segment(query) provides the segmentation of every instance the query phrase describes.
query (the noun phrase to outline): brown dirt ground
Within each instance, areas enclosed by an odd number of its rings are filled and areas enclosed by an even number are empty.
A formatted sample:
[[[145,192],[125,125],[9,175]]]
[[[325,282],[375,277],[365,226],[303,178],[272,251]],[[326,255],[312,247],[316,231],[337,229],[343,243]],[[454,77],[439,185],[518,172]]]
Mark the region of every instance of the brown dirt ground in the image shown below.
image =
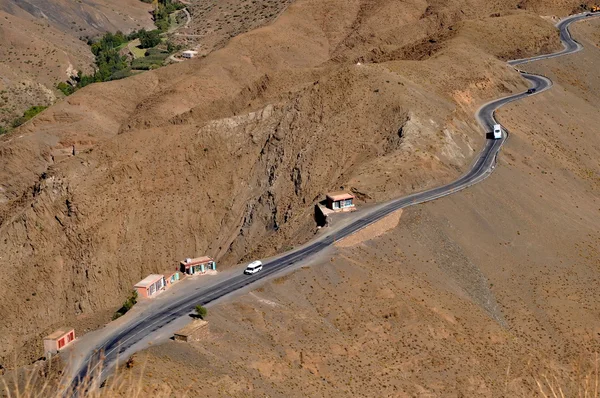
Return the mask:
[[[497,1],[492,7],[480,1],[419,2],[412,4],[379,0],[304,0],[295,2],[271,25],[236,37],[226,47],[205,57],[118,81],[86,87],[0,141],[0,281],[5,287],[0,296],[0,356],[10,359],[17,349],[24,361],[40,356],[40,337],[66,322],[80,329],[100,324],[121,304],[135,282],[151,272],[160,271],[186,257],[208,253],[217,257],[223,268],[247,257],[268,255],[313,236],[312,206],[326,191],[345,188],[361,191],[365,201],[382,200],[448,181],[466,168],[483,141],[472,115],[482,101],[526,87],[523,81],[497,57],[531,54],[560,47],[553,26],[529,11],[517,10],[512,2]],[[547,5],[566,12],[571,9],[558,2]],[[356,66],[357,58],[376,62]]]
[[[51,105],[61,94],[56,89],[57,83],[68,80],[78,69],[90,73],[94,59],[86,43],[80,38],[96,36],[105,32],[120,30],[126,32],[143,27],[152,29],[153,25],[149,12],[151,6],[138,0],[92,0],[84,2],[61,0],[32,0],[21,3],[9,0],[0,0],[0,127],[7,126],[27,109],[35,105]]]
[[[396,227],[400,221],[403,210],[401,209],[362,229],[351,235],[340,240],[335,240],[335,247],[340,248],[350,247],[356,245],[383,235]]]
[[[563,390],[565,396],[577,396],[594,377],[594,354],[600,350],[599,289],[600,272],[599,195],[600,117],[594,108],[600,97],[600,83],[596,68],[600,54],[590,40],[597,40],[600,20],[580,24],[573,29],[587,49],[578,55],[537,63],[526,68],[550,76],[556,84],[551,91],[502,109],[497,116],[512,133],[494,174],[485,182],[453,196],[405,210],[399,225],[387,234],[339,250],[323,262],[272,281],[246,295],[209,309],[210,335],[203,343],[188,344],[173,342],[151,348],[137,355],[138,369],[128,372],[143,372],[144,392],[167,385],[173,396],[370,397],[543,397],[535,380],[540,381],[547,396],[551,396],[544,375]]]
[[[208,1],[190,1],[187,7],[191,16],[191,22],[185,27],[184,13],[179,14],[183,26],[170,36],[171,40],[187,48],[192,48],[198,50],[201,56],[206,55],[224,46],[232,38],[256,28],[266,25],[277,18],[293,0],[223,0],[218,2]]]

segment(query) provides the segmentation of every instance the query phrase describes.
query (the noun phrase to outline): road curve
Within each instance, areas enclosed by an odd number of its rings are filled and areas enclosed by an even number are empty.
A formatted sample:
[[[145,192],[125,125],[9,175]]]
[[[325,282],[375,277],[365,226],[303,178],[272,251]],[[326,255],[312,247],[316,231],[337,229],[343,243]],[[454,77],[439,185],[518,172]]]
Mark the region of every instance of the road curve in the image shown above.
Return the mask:
[[[90,353],[80,368],[75,371],[71,386],[71,391],[84,379],[93,375],[98,363],[98,352],[103,353],[104,368],[109,370],[119,357],[130,353],[128,349],[143,338],[169,324],[181,317],[185,317],[192,312],[196,304],[207,304],[257,281],[286,269],[331,246],[334,242],[355,232],[399,209],[437,199],[460,191],[487,178],[494,170],[498,153],[509,135],[505,132],[502,138],[497,140],[487,139],[483,149],[475,160],[470,170],[456,180],[448,184],[391,201],[369,212],[341,229],[333,235],[322,236],[298,249],[289,252],[278,258],[264,263],[263,272],[249,276],[240,274],[215,285],[198,291],[184,300],[177,301],[146,317],[133,323],[106,340],[99,347],[90,347]],[[538,94],[552,87],[551,79],[519,71],[536,90],[534,94],[520,93],[492,101],[482,106],[476,113],[477,120],[487,134],[491,131],[496,121],[494,117],[495,111],[502,106],[529,96]],[[581,50],[582,46],[571,37],[569,26],[573,23],[589,17],[587,14],[577,14],[562,20],[557,24],[564,49],[556,53],[507,62],[511,67],[539,60],[547,59],[574,53]]]

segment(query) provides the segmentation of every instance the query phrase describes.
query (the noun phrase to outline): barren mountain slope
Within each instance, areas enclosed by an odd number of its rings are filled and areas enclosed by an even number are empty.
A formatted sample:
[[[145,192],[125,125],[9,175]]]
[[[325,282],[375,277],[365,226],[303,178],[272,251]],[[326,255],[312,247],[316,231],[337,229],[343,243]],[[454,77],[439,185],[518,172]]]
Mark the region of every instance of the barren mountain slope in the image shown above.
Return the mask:
[[[49,105],[56,100],[56,83],[67,80],[78,70],[90,71],[94,60],[88,46],[82,38],[95,36],[105,32],[120,30],[126,32],[143,27],[153,29],[150,12],[152,6],[137,0],[88,0],[84,1],[48,0],[0,0],[0,126],[8,125],[13,120],[22,115],[23,111],[34,105]]]
[[[149,273],[172,267],[182,258],[206,253],[217,257],[222,268],[250,254],[265,256],[313,235],[312,206],[325,192],[342,186],[359,191],[363,200],[383,199],[446,181],[465,169],[482,143],[482,136],[471,115],[483,100],[526,87],[521,78],[496,57],[519,52],[524,55],[559,47],[557,34],[551,24],[529,13],[511,10],[513,4],[498,3],[493,11],[480,5],[470,14],[485,17],[484,22],[464,21],[451,28],[443,24],[425,41],[421,29],[409,30],[427,11],[428,4],[380,1],[303,0],[293,4],[274,24],[237,37],[227,47],[200,60],[182,63],[121,81],[89,86],[58,104],[0,142],[1,219],[0,236],[0,280],[6,287],[1,298],[0,353],[3,357],[19,346],[23,360],[40,355],[40,337],[60,324],[95,326],[107,319],[137,281]],[[376,53],[384,63],[355,65],[356,56],[368,58],[381,43],[372,14],[381,9],[403,18],[397,25],[379,24],[388,41],[396,35],[400,44]],[[362,55],[346,42],[368,20],[370,26]],[[447,1],[445,7],[457,16],[464,3]],[[22,303],[20,314],[14,312],[13,302]],[[437,18],[435,10],[424,18]]]
[[[215,50],[223,47],[233,37],[264,25],[273,21],[282,13],[293,0],[222,0],[218,2],[196,1],[188,3],[187,7],[190,17],[183,19],[183,15],[180,17],[182,21],[181,26],[171,37],[173,41],[186,47],[198,50],[200,56],[208,54]]]
[[[494,174],[483,183],[455,195],[404,211],[397,226],[386,234],[370,240],[376,230],[392,226],[386,221],[343,242],[325,260],[268,283],[263,287],[208,309],[209,333],[200,343],[169,342],[136,355],[134,370],[122,370],[121,376],[141,378],[145,391],[170,390],[173,396],[208,397],[266,396],[275,397],[325,396],[330,397],[434,396],[453,397],[519,397],[552,396],[549,383],[570,397],[593,392],[600,342],[600,250],[600,162],[600,117],[594,108],[600,99],[600,82],[595,65],[600,61],[600,51],[594,45],[600,32],[600,19],[574,26],[575,35],[586,47],[585,52],[524,67],[551,77],[556,85],[552,90],[500,110],[498,117],[511,132]]]
[[[86,0],[74,2],[67,0],[0,0],[0,9],[5,12],[22,18],[31,17],[39,22],[46,20],[48,24],[74,37],[87,36],[92,36],[109,31],[128,31],[139,28],[152,26],[150,11],[152,6],[139,0]]]

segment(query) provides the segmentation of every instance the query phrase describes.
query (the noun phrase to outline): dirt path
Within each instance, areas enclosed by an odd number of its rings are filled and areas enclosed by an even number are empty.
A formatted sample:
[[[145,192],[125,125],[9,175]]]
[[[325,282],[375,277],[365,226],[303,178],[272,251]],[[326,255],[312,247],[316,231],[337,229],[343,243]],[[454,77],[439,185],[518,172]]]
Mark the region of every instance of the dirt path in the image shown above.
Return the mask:
[[[187,20],[184,26],[184,28],[188,28],[189,24],[190,24],[192,19],[190,14],[187,8],[183,8],[183,12],[186,14]]]
[[[127,47],[134,58],[134,59],[143,58],[145,55],[145,50],[141,49],[138,47],[141,43],[139,39],[137,39],[130,41],[127,45]]]
[[[168,59],[174,62],[184,62],[184,60],[176,57],[175,54],[173,54],[169,56]]]

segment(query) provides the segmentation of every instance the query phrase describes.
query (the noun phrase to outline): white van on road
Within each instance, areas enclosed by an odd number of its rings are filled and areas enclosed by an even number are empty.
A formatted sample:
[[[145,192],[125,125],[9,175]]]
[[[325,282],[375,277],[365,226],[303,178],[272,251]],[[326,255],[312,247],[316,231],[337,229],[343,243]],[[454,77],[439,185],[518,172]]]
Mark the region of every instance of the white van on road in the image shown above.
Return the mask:
[[[244,274],[251,275],[256,273],[262,270],[263,266],[262,262],[258,260],[251,262],[244,271]]]
[[[495,124],[493,130],[493,138],[496,139],[501,139],[502,137],[502,128],[500,124]]]

